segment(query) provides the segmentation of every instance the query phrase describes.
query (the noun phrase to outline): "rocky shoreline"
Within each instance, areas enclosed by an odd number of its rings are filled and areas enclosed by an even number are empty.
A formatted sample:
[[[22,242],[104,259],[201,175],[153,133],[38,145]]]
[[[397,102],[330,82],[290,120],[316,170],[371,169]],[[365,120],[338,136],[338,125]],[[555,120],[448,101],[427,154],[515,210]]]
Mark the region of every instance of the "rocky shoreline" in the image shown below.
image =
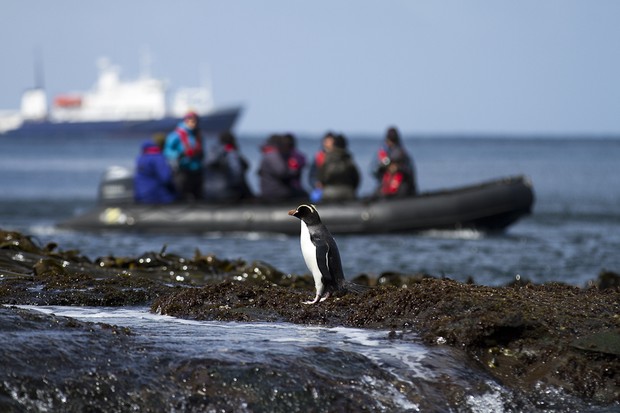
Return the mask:
[[[424,275],[384,274],[376,280],[360,275],[353,281],[371,286],[365,293],[341,295],[313,307],[300,303],[313,295],[313,283],[309,277],[284,274],[267,264],[225,260],[196,251],[192,258],[175,256],[162,251],[137,257],[103,257],[92,261],[75,251],[62,251],[54,244],[40,246],[29,237],[15,232],[0,231],[0,303],[5,306],[2,317],[15,305],[122,306],[149,305],[154,312],[183,318],[229,321],[282,321],[301,324],[350,327],[391,330],[390,336],[395,339],[413,330],[430,346],[451,346],[464,352],[485,371],[508,388],[527,393],[541,384],[563,389],[568,394],[598,405],[614,405],[620,402],[620,277],[612,272],[601,273],[596,281],[582,288],[556,283],[534,285],[522,280],[505,287],[488,287]],[[0,405],[7,396],[0,382]]]

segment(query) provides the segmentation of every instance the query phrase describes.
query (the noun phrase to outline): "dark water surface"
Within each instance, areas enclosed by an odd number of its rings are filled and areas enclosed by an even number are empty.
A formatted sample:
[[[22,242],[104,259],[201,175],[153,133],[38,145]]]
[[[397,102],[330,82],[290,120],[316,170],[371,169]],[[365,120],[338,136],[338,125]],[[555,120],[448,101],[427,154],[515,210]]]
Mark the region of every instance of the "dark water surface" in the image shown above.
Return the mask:
[[[418,338],[410,332],[395,339],[387,331],[293,325],[286,323],[245,323],[192,321],[152,314],[146,308],[66,307],[50,306],[40,307],[20,306],[54,316],[52,324],[61,324],[62,317],[129,328],[130,336],[85,333],[76,325],[68,330],[43,328],[38,332],[35,321],[28,322],[35,328],[24,330],[23,321],[0,339],[4,354],[11,354],[11,360],[4,360],[8,369],[24,360],[44,374],[42,383],[33,379],[3,383],[14,402],[30,411],[132,411],[339,412],[357,411],[398,412],[583,412],[606,413],[615,412],[618,406],[600,407],[580,400],[558,389],[541,385],[526,394],[508,389],[483,372],[460,351],[440,345],[432,348],[421,345]]]
[[[2,362],[8,366],[27,363],[47,365],[47,348],[65,357],[70,348],[85,359],[68,358],[92,385],[86,383],[84,398],[99,394],[101,383],[120,382],[134,370],[146,369],[139,377],[149,383],[147,389],[165,388],[165,376],[148,375],[149,368],[156,372],[174,365],[180,375],[187,364],[206,362],[220,366],[221,385],[270,393],[263,405],[285,411],[303,411],[309,404],[326,407],[318,393],[303,401],[277,393],[291,384],[277,381],[280,376],[258,377],[247,365],[270,366],[268,372],[286,371],[299,385],[310,377],[324,377],[335,384],[335,399],[350,390],[370,397],[374,411],[450,411],[450,398],[458,396],[461,406],[456,412],[540,411],[559,412],[585,411],[608,412],[614,408],[595,408],[588,403],[570,398],[561,390],[542,386],[538,394],[524,398],[487,377],[454,349],[425,347],[413,336],[397,341],[388,339],[390,332],[298,326],[285,323],[253,324],[184,321],[148,313],[145,308],[87,308],[48,307],[37,310],[86,321],[110,323],[129,328],[133,332],[128,340],[150,352],[161,365],[145,366],[139,354],[113,355],[98,366],[88,350],[106,343],[81,342],[80,333],[57,333],[46,327],[0,335],[1,346],[13,357]],[[535,212],[500,235],[491,236],[471,231],[430,231],[423,234],[337,237],[345,269],[350,277],[361,273],[378,274],[385,271],[424,272],[463,281],[471,277],[480,284],[501,285],[519,277],[537,282],[560,281],[583,287],[603,269],[620,272],[620,140],[543,138],[411,138],[405,141],[416,162],[421,191],[453,187],[511,175],[525,174],[532,179],[536,195]],[[77,249],[92,258],[108,255],[135,256],[167,246],[169,252],[192,257],[196,248],[223,258],[265,261],[289,273],[306,273],[297,237],[263,234],[152,235],[113,233],[84,233],[58,230],[54,224],[94,205],[100,177],[110,165],[132,166],[141,141],[89,137],[81,139],[0,139],[0,228],[34,235],[42,243],[56,241],[62,249]],[[14,387],[5,397],[31,411],[49,411],[60,402],[75,400],[70,388],[45,388],[43,378],[40,398],[28,396],[34,389]],[[350,145],[364,174],[362,193],[372,192],[373,182],[367,170],[381,136],[350,136]],[[242,149],[256,169],[261,138],[241,136]],[[300,148],[310,155],[318,148],[320,136],[300,138]],[[121,405],[139,411],[141,393],[137,390]],[[179,403],[161,407],[165,411],[177,411]],[[236,411],[252,411],[245,405],[238,405]],[[253,169],[250,183],[257,185]]]
[[[519,276],[536,282],[557,281],[583,286],[603,269],[620,272],[620,180],[620,140],[587,138],[453,138],[411,137],[405,141],[416,162],[419,186],[422,191],[454,187],[510,175],[525,174],[533,181],[536,198],[534,213],[511,227],[505,234],[492,236],[470,231],[431,231],[420,234],[375,236],[340,236],[338,240],[346,272],[350,277],[362,273],[378,274],[385,271],[422,272],[464,280],[471,276],[478,284],[501,285]],[[21,139],[0,138],[0,227],[35,235],[43,242],[50,240],[58,241],[66,248],[77,248],[90,257],[106,255],[135,255],[147,251],[158,251],[166,244],[169,251],[190,256],[196,248],[222,257],[265,261],[289,273],[306,273],[296,237],[265,234],[213,234],[193,235],[89,234],[57,230],[56,223],[94,205],[100,176],[111,164],[132,167],[141,139],[88,138]],[[350,146],[364,175],[360,193],[371,193],[375,183],[367,171],[381,136],[350,136]],[[252,163],[251,184],[256,188],[255,168],[258,162],[261,137],[241,136],[242,150]],[[299,147],[310,156],[319,146],[320,136],[299,138]]]

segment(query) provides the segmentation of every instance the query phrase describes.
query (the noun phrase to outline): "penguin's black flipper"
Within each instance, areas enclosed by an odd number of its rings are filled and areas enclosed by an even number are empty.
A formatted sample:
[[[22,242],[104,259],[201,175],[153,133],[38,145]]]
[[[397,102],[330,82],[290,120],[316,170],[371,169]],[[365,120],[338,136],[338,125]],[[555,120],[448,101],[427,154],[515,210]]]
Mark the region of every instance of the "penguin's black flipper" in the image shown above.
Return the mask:
[[[323,278],[323,282],[331,282],[332,280],[330,269],[329,256],[329,246],[325,243],[315,243],[316,251],[316,257],[318,266],[320,271]]]
[[[344,275],[340,255],[337,246],[334,241],[332,246],[329,242],[328,245],[328,253],[327,258],[328,262],[329,272],[332,281],[339,290],[342,287],[344,282]]]

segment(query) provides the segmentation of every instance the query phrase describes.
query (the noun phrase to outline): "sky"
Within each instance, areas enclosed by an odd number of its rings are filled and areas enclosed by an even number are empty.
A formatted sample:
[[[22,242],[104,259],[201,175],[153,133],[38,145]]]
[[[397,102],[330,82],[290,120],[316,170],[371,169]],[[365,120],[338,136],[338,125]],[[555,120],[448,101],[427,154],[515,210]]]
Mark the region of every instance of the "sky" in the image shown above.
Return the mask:
[[[170,88],[199,85],[208,72],[217,106],[243,105],[245,110],[235,130],[247,133],[293,132],[298,133],[321,133],[331,128],[347,133],[382,133],[391,124],[410,134],[503,134],[514,135],[563,134],[620,135],[620,0],[314,0],[219,0],[108,0],[104,2],[24,0],[0,0],[1,61],[0,66],[0,109],[18,109],[22,91],[35,85],[34,58],[40,55],[44,70],[44,83],[49,95],[90,89],[97,79],[97,59],[105,56],[122,68],[121,77],[129,80],[139,75],[145,50],[151,56],[151,74],[167,80]]]

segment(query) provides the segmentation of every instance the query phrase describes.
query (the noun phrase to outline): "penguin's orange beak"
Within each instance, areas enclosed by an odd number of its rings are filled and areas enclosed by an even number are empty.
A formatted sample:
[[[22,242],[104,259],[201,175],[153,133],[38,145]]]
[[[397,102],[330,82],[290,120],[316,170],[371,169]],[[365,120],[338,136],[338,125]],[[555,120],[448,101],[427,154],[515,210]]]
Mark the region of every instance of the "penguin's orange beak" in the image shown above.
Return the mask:
[[[294,210],[292,210],[288,211],[288,215],[294,216],[297,211],[296,209]]]

